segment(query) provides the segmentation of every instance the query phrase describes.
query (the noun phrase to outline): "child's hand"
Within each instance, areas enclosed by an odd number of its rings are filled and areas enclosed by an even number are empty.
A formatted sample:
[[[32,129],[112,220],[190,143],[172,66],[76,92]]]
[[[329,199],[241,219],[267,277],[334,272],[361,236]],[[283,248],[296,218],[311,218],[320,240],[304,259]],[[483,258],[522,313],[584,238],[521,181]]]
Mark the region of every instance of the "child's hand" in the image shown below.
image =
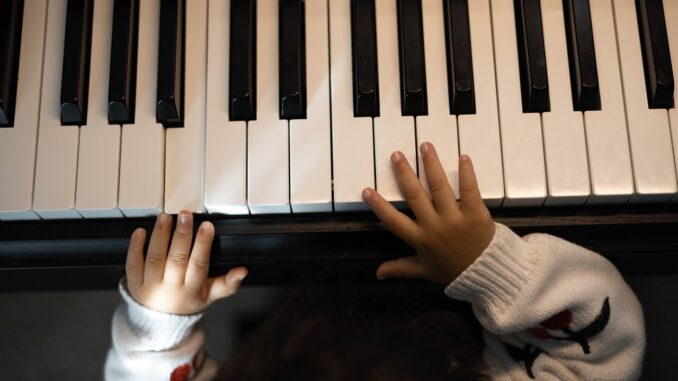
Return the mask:
[[[459,174],[460,202],[456,200],[455,193],[450,185],[432,143],[422,143],[421,152],[432,200],[427,194],[405,157],[399,152],[394,152],[391,158],[398,184],[416,218],[416,222],[399,211],[374,190],[367,188],[363,191],[363,197],[382,222],[397,236],[402,239],[415,249],[418,255],[384,262],[378,267],[377,276],[380,280],[387,277],[421,278],[448,285],[479,257],[493,239],[495,228],[495,224],[481,197],[471,161],[465,154],[459,158]]]
[[[182,314],[191,314],[204,310],[214,301],[234,294],[238,289],[241,281],[247,274],[247,270],[244,266],[232,269],[224,276],[207,278],[212,241],[214,237],[214,226],[208,221],[203,222],[198,230],[194,245],[191,252],[193,228],[193,218],[190,212],[182,211],[168,251],[168,247],[172,224],[172,215],[161,213],[158,217],[150,241],[145,261],[143,251],[146,234],[144,228],[139,228],[132,234],[126,262],[127,284],[132,297],[139,303],[151,309],[167,313]]]

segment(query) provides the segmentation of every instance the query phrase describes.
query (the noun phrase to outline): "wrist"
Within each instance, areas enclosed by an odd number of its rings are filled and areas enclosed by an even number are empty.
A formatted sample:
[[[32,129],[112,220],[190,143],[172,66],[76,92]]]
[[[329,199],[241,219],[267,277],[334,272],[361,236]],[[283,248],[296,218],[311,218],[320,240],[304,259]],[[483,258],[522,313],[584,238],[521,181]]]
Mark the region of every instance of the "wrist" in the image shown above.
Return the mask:
[[[467,269],[480,257],[495,239],[496,233],[496,224],[494,220],[490,219],[482,223],[474,223],[471,229],[466,235],[465,244],[458,248],[457,252],[447,258],[451,260],[450,266],[452,277],[445,285],[449,284],[459,277]]]
[[[132,330],[139,334],[154,338],[154,341],[161,343],[173,343],[181,341],[201,319],[203,315],[203,312],[185,315],[161,312],[147,307],[136,301],[129,292],[127,285],[127,280],[124,276],[119,283],[119,291],[125,303],[126,313],[126,318]]]

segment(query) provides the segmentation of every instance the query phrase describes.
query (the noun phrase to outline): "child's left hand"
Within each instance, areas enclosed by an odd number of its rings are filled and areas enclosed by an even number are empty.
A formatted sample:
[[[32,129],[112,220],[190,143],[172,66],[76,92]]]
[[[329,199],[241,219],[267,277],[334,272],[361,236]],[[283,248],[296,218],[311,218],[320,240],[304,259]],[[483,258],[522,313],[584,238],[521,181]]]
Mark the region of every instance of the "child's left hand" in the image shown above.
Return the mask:
[[[214,237],[214,227],[208,220],[201,224],[191,251],[193,228],[192,212],[182,211],[178,216],[178,224],[169,247],[169,242],[173,216],[163,213],[158,216],[151,238],[145,261],[143,250],[147,232],[142,227],[135,230],[130,241],[126,264],[127,283],[130,294],[140,304],[157,311],[176,314],[192,314],[202,311],[215,301],[235,294],[247,273],[247,269],[243,267],[232,268],[225,276],[207,278],[212,241]]]

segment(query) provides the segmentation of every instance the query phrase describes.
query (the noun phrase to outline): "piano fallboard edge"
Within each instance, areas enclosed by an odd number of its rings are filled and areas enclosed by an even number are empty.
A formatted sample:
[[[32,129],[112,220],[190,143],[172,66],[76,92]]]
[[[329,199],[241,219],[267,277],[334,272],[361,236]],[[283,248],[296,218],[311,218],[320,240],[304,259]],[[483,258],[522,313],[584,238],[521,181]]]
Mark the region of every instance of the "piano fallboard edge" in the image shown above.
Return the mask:
[[[388,231],[372,213],[358,213],[281,216],[276,215],[239,217],[195,214],[195,229],[204,220],[213,221],[216,233],[211,258],[210,275],[220,274],[235,266],[246,265],[250,271],[244,285],[287,285],[303,280],[308,272],[327,271],[350,271],[352,279],[368,282],[375,281],[374,273],[378,264],[387,259],[414,254],[413,250]],[[61,289],[113,289],[124,272],[125,258],[130,235],[138,227],[144,227],[149,234],[154,226],[155,217],[142,218],[86,220],[0,221],[0,291],[56,290]],[[659,274],[678,274],[678,206],[670,205],[625,206],[549,209],[512,209],[491,211],[495,220],[510,227],[520,235],[537,232],[553,234],[602,254],[617,266],[624,275]]]

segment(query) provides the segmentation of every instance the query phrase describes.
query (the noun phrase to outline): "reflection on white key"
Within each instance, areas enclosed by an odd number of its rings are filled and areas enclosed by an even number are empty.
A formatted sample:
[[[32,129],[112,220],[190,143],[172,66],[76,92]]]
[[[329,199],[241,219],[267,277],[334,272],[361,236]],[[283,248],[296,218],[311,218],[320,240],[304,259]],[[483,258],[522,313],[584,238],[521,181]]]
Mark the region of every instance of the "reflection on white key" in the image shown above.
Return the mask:
[[[633,181],[620,72],[617,54],[617,46],[612,5],[612,0],[590,1],[591,15],[601,102],[601,110],[584,112],[584,116],[592,194],[588,201],[589,204],[602,203],[625,203],[634,192]]]
[[[80,214],[75,209],[75,197],[79,132],[79,126],[62,126],[60,119],[60,103],[61,83],[67,4],[67,0],[49,0],[47,20],[40,117],[33,202],[33,209],[44,219],[59,218],[81,218]]]
[[[401,193],[394,174],[390,157],[395,150],[401,151],[416,172],[417,149],[415,139],[414,117],[401,115],[398,39],[397,10],[396,0],[383,0],[375,2],[378,71],[379,81],[379,96],[380,116],[374,118],[374,139],[376,182],[376,189],[387,201],[403,201],[405,197]]]
[[[257,101],[256,121],[248,121],[248,204],[252,214],[273,213],[290,213],[289,196],[289,182],[288,121],[279,119],[279,107],[278,103],[279,93],[278,67],[279,35],[278,1],[264,0],[257,3],[256,37],[257,41],[256,53]]]
[[[80,127],[80,139],[78,161],[78,170],[76,194],[76,207],[82,216],[88,218],[106,218],[123,217],[117,208],[120,143],[120,125],[108,125],[108,91],[113,11],[114,0],[98,0],[94,2],[92,32],[87,124]]]
[[[290,199],[293,212],[332,212],[331,174],[330,119],[328,57],[328,49],[327,0],[306,0],[305,5],[306,66],[307,118],[290,120]]]
[[[590,188],[582,111],[574,111],[571,91],[564,17],[562,0],[542,0],[541,5],[550,98],[550,111],[542,114],[544,151],[547,173],[548,191],[546,205],[583,204],[590,194]]]
[[[674,84],[678,76],[678,2],[674,0],[666,0],[663,2],[665,18],[673,69]],[[669,110],[669,114],[672,136],[674,160],[678,177],[678,109],[675,104],[673,108]],[[674,103],[678,104],[677,90],[674,88]],[[672,199],[673,202],[678,202],[678,193]]]
[[[33,184],[35,164],[36,142],[42,73],[44,32],[47,9],[47,0],[25,0],[24,5],[17,87],[14,127],[10,128],[0,128],[0,184],[0,220],[20,220],[39,219],[32,210]]]
[[[361,193],[364,187],[374,187],[374,166],[372,128],[372,119],[366,117],[354,118],[352,87],[352,66],[350,0],[330,0],[329,4],[330,8],[330,53],[332,119],[333,169],[334,205],[336,211],[359,210],[365,210],[369,208],[363,200]]]
[[[491,0],[491,7],[495,54],[495,66],[497,78],[497,88],[502,146],[502,159],[504,167],[505,195],[503,206],[533,206],[542,204],[547,193],[540,116],[536,113],[523,113],[521,93],[518,54],[513,0]]]
[[[667,110],[649,109],[648,105],[636,12],[635,0],[616,0],[613,2],[618,43],[619,58],[621,65],[627,119],[636,193],[630,201],[667,201],[677,192],[677,187]]]
[[[139,25],[138,38],[135,117],[134,124],[122,126],[122,135],[120,167],[119,207],[127,217],[155,216],[163,210],[164,182],[165,132],[163,126],[157,123],[156,118],[157,73],[160,0],[145,0],[139,3]]]
[[[428,116],[416,116],[416,126],[417,140],[420,144],[427,141],[432,143],[435,147],[448,179],[454,190],[457,197],[459,197],[458,186],[458,158],[457,121],[455,116],[450,114],[446,59],[445,34],[443,12],[443,2],[438,0],[422,0],[422,10],[427,86]],[[428,189],[424,167],[421,155],[417,155],[419,162],[419,177],[425,189]]]
[[[228,105],[229,87],[230,19],[230,1],[210,0],[208,11],[207,91],[206,128],[205,197],[205,205],[209,213],[248,214],[246,194],[247,138],[246,121],[229,121],[229,109]]]
[[[501,140],[499,128],[492,33],[489,0],[473,0],[468,2],[475,94],[476,114],[458,116],[460,154],[466,154],[471,156],[482,197],[488,207],[499,207],[504,198],[504,180],[501,153]]]
[[[169,214],[176,214],[184,209],[200,214],[204,211],[203,192],[203,178],[205,123],[205,105],[207,29],[207,0],[191,0],[186,2],[185,42],[184,95],[184,128],[166,128],[165,177],[165,212]]]

